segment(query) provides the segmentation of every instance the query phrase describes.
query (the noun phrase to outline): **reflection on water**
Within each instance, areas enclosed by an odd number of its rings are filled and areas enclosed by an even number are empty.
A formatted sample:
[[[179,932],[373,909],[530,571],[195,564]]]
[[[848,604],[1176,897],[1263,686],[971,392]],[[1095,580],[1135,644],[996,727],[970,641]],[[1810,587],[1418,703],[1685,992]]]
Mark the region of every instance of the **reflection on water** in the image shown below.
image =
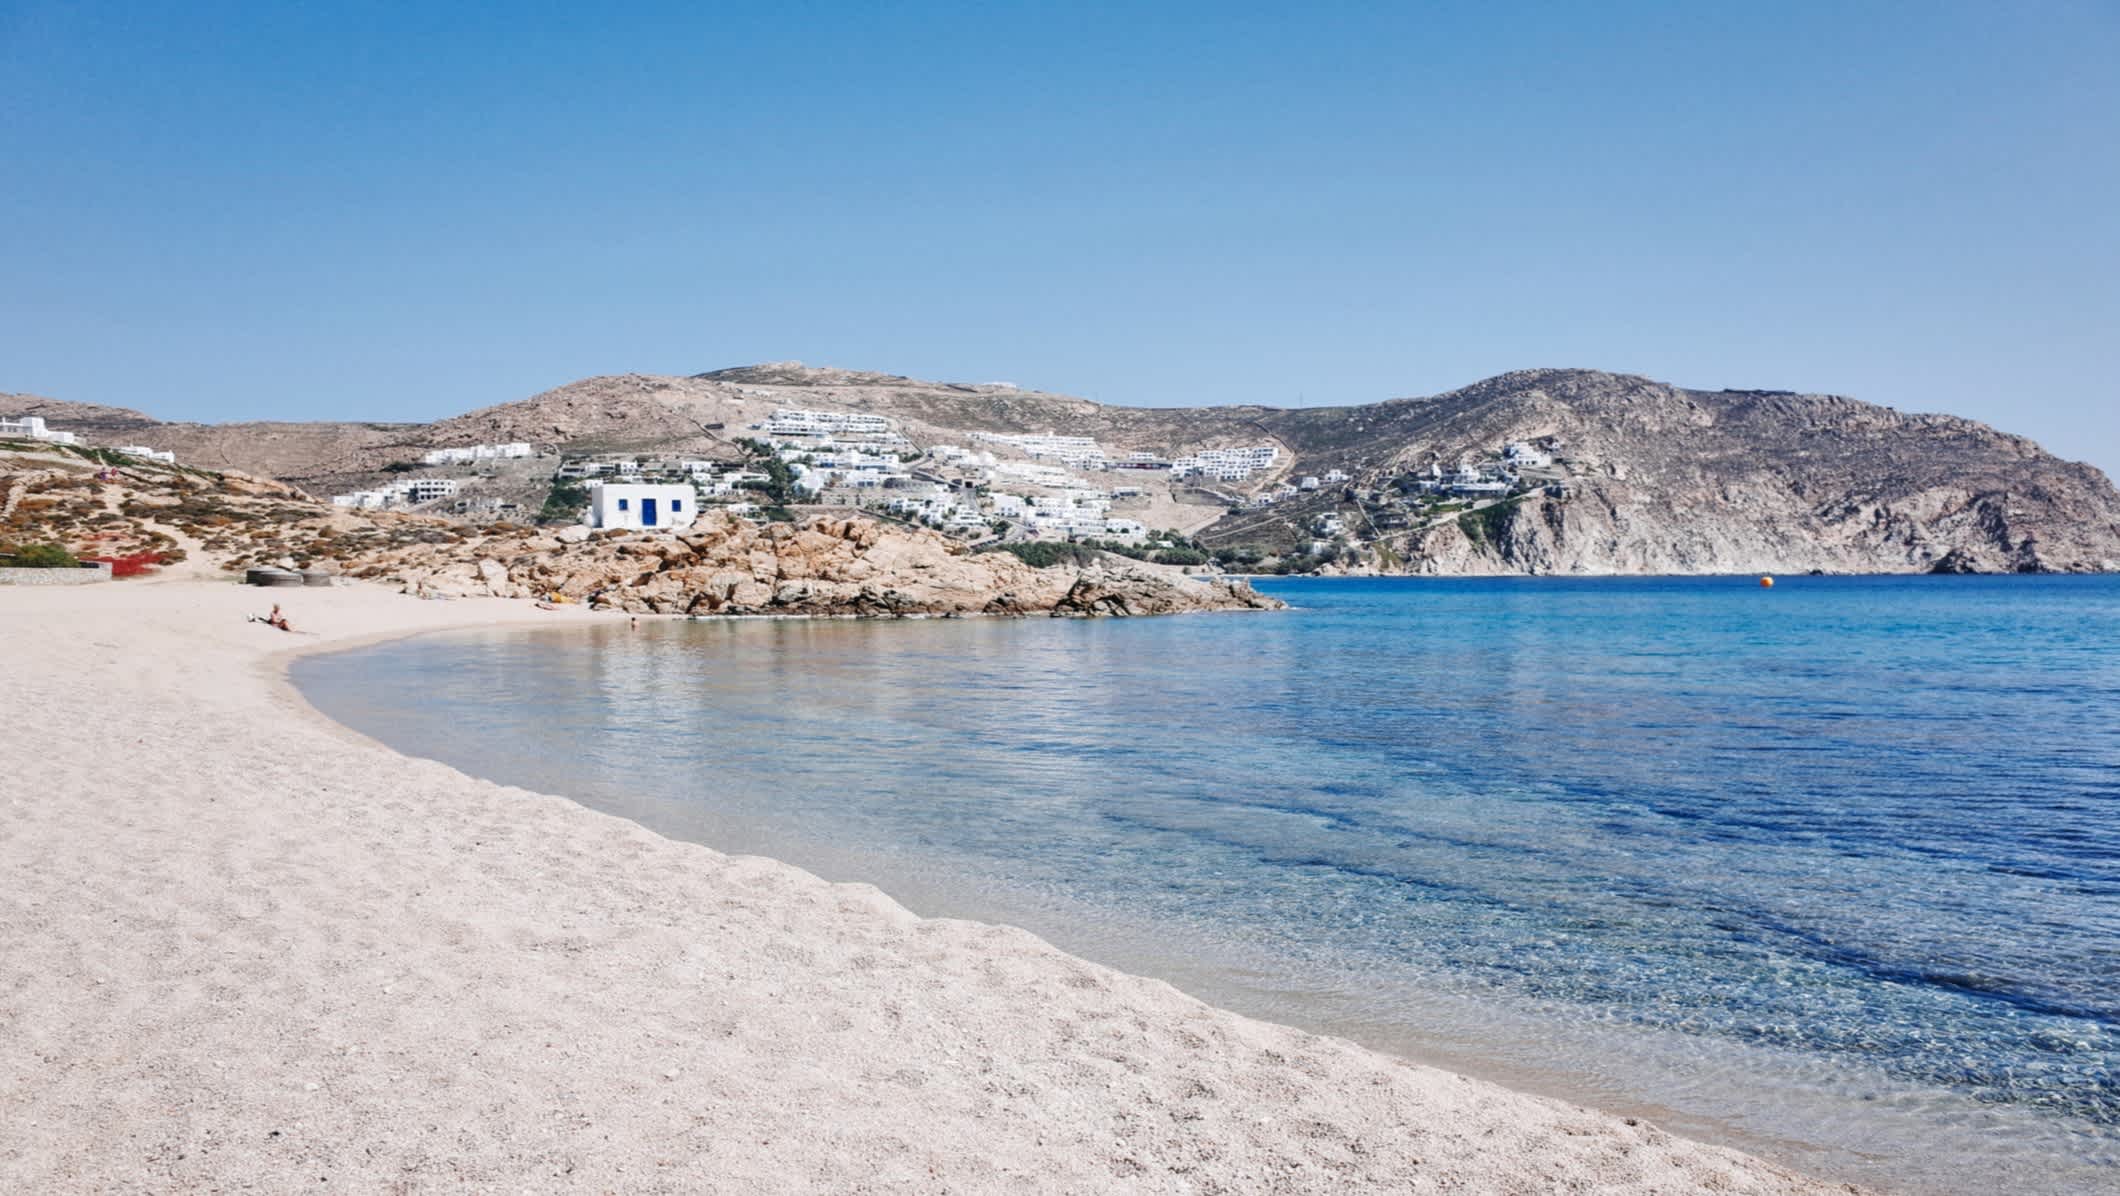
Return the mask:
[[[2089,1189],[2120,1182],[2120,589],[2111,579],[1800,579],[1770,592],[1725,580],[1279,582],[1294,613],[1131,621],[715,622],[453,636],[304,661],[296,679],[323,710],[398,747],[517,785],[575,796],[668,833],[878,884],[917,910],[1011,920],[1079,953],[1172,979],[1216,1002],[1622,1107],[1657,1108],[1667,1125],[1726,1134],[1797,1164],[1857,1179],[1960,1191]]]

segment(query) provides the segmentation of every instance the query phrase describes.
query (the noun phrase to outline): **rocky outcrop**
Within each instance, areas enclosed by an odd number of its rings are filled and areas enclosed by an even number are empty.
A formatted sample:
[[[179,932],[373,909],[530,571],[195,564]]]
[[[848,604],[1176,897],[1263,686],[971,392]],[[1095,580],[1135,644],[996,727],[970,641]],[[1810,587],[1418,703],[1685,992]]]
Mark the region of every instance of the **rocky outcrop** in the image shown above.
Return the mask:
[[[247,567],[315,568],[396,585],[408,592],[431,596],[560,597],[609,609],[646,613],[867,616],[992,615],[1119,616],[1283,607],[1245,584],[1112,557],[1086,569],[1034,568],[1010,553],[979,553],[938,533],[852,516],[759,525],[717,510],[677,535],[596,531],[577,525],[545,530],[502,524],[479,527],[438,517],[333,507],[271,480],[137,463],[115,470],[67,453],[0,451],[0,543],[52,543],[81,555],[127,556],[150,551],[237,573]]]
[[[1133,616],[1230,609],[1278,609],[1284,605],[1241,582],[1186,576],[1176,570],[1118,561],[1084,570],[1035,568],[1006,553],[971,553],[960,543],[928,531],[895,528],[860,517],[758,526],[727,514],[711,513],[677,535],[501,531],[457,543],[417,544],[387,550],[352,567],[353,576],[389,581],[416,595],[563,598],[609,609],[652,614],[906,617],[941,615]]]

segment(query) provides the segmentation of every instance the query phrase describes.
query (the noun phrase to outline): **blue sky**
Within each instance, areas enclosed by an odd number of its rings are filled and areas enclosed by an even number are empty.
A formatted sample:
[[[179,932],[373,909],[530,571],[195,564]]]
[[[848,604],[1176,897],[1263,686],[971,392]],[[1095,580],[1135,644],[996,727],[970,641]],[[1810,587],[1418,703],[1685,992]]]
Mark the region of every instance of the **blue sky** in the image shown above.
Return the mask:
[[[1510,368],[1570,365],[1636,372],[1688,385],[1809,389],[1984,419],[2120,474],[2120,7],[2109,0],[2022,4],[1540,5],[516,5],[475,13],[452,6],[0,3],[0,389],[141,407],[166,418],[430,418],[513,399],[593,373],[695,371],[786,358],[956,380],[1005,380],[1127,404],[1346,403],[1446,390]]]

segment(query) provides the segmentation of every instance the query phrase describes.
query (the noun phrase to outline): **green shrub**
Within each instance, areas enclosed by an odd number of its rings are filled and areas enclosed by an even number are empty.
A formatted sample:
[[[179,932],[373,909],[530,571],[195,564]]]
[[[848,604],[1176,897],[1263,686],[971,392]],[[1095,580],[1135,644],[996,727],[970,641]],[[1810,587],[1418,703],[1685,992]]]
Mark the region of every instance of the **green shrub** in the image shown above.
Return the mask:
[[[0,550],[0,565],[18,568],[77,568],[82,564],[75,556],[59,545],[49,544],[35,544],[22,547],[9,554],[4,550]]]
[[[1093,563],[1100,557],[1098,551],[1081,544],[1063,541],[1026,541],[990,545],[978,550],[982,552],[1000,551],[1010,553],[1031,566],[1042,569],[1065,565],[1081,568]]]
[[[1483,545],[1500,540],[1514,516],[1514,504],[1498,503],[1489,507],[1461,515],[1457,521],[1460,528],[1475,545]]]
[[[589,495],[585,486],[579,481],[556,478],[536,519],[541,524],[577,522],[581,514],[589,505]]]

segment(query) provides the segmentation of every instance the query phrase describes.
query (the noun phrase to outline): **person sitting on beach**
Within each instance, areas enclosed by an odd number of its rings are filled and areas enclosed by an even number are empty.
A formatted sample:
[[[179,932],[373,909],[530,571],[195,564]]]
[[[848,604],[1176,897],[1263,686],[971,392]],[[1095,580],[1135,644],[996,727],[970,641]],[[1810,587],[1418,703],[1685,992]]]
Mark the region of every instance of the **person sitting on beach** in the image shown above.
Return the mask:
[[[276,602],[267,616],[250,616],[250,621],[261,622],[286,632],[292,632],[292,627]]]

